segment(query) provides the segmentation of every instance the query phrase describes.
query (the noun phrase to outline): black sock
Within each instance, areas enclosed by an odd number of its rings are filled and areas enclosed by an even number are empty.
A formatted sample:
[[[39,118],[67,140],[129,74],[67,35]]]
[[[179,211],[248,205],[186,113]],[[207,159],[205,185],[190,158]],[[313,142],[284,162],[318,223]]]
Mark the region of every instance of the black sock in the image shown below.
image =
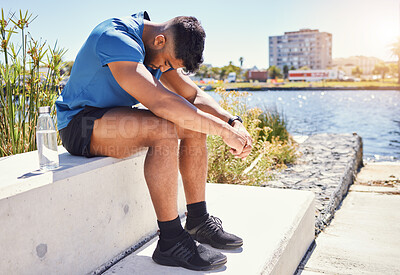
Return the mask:
[[[187,213],[186,228],[189,230],[195,227],[200,224],[208,218],[208,214],[205,200],[201,202],[190,204],[188,204],[187,207],[188,212]]]
[[[161,251],[165,251],[172,247],[173,246],[179,241],[179,237],[177,240],[177,238],[183,231],[184,230],[181,224],[179,216],[173,220],[163,222],[157,221],[160,231],[160,238],[159,242]]]

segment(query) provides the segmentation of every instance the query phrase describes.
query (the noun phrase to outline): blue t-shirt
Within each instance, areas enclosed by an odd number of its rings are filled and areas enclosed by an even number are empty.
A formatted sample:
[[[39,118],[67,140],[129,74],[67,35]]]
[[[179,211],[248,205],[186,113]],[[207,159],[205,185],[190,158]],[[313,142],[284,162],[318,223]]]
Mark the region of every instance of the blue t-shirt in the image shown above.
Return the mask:
[[[150,20],[146,11],[138,13],[124,18],[113,18],[100,23],[91,33],[79,52],[73,66],[70,77],[60,96],[56,101],[58,128],[59,130],[65,128],[74,116],[87,106],[103,108],[122,106],[133,106],[139,102],[122,88],[116,81],[107,65],[108,63],[118,61],[129,61],[143,63],[145,58],[145,49],[142,38],[144,24],[143,19]],[[147,68],[158,80],[162,73],[159,69],[155,70],[148,67]]]

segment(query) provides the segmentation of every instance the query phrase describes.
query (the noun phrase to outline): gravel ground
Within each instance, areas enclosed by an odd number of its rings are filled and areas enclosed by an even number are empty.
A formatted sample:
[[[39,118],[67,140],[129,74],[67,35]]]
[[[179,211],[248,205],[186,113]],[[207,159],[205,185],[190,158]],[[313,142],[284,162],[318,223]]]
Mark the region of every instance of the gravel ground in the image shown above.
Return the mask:
[[[274,180],[267,183],[266,186],[277,188],[314,191],[315,195],[315,213],[316,217],[315,230],[317,236],[329,223],[334,215],[334,213],[346,195],[350,186],[353,182],[357,172],[362,166],[362,138],[356,134],[318,134],[309,137],[301,143],[299,149],[302,155],[295,164],[277,174]]]

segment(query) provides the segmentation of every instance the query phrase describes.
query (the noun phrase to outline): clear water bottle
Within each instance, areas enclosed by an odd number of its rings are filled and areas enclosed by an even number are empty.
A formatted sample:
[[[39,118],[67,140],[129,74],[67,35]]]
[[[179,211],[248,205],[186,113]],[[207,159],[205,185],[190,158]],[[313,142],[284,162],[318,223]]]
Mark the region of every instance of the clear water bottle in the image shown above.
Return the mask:
[[[59,164],[59,159],[57,149],[57,135],[55,126],[52,118],[50,115],[50,109],[49,105],[44,107],[39,107],[39,116],[37,124],[36,132],[37,144],[39,159],[39,163],[40,169],[45,170],[52,170],[58,168]]]

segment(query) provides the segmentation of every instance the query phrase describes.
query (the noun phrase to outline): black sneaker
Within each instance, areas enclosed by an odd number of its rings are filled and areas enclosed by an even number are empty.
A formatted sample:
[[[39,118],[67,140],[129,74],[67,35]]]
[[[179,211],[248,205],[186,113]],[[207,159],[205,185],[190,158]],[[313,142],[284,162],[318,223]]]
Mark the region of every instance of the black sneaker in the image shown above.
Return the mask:
[[[201,243],[205,243],[210,245],[215,248],[222,249],[233,249],[241,247],[243,244],[243,240],[235,235],[225,232],[222,227],[222,223],[220,219],[216,217],[208,215],[207,219],[194,228],[188,229],[186,223],[185,228],[194,239]]]
[[[180,237],[180,241],[176,243],[173,247],[163,252],[160,249],[159,242],[153,254],[152,259],[157,263],[161,265],[172,266],[178,266],[193,270],[200,271],[205,271],[209,270],[216,269],[223,266],[227,261],[227,257],[221,253],[207,248],[201,244],[197,244],[187,232],[184,230]]]

